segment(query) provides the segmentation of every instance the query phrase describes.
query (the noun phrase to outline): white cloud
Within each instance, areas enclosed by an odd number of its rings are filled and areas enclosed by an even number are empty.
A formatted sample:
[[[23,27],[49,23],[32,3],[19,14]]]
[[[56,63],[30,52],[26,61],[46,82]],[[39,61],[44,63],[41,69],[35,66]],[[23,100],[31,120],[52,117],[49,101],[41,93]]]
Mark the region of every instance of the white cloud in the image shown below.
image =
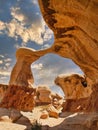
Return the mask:
[[[13,60],[11,58],[7,58],[3,60],[6,62],[11,62]]]
[[[3,62],[4,61],[0,60],[0,64],[3,64]]]
[[[0,30],[4,30],[5,28],[5,23],[1,21],[0,22]]]
[[[11,10],[12,20],[11,18],[10,22],[6,23],[7,22],[0,21],[0,33],[6,33],[9,37],[13,37],[17,41],[19,37],[22,39],[22,45],[25,46],[27,45],[25,44],[29,42],[27,41],[34,41],[36,44],[43,45],[43,42],[47,42],[48,41],[52,38],[53,34],[53,33],[47,26],[46,28],[46,24],[40,14],[38,7],[38,2],[35,0],[27,2],[28,6],[31,9],[28,9],[22,6],[18,3],[21,3],[21,1],[18,2],[17,6],[12,6],[10,10]]]
[[[6,63],[5,66],[8,67],[10,66],[10,63]]]
[[[43,68],[43,64],[41,63],[37,64],[35,64],[31,65],[31,68],[34,69],[41,70]]]
[[[0,55],[1,58],[4,58],[4,55]]]
[[[0,69],[0,75],[5,76],[10,76],[11,72],[3,71],[5,70],[1,71]]]

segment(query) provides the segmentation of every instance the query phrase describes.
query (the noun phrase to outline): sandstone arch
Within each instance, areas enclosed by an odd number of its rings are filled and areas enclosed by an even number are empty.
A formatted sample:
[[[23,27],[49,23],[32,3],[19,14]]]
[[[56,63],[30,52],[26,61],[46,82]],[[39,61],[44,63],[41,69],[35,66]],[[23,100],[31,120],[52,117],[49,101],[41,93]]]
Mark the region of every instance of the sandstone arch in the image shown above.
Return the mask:
[[[55,53],[62,56],[63,57],[67,58],[71,58],[76,64],[80,66],[80,67],[86,75],[86,76],[90,78],[95,82],[93,83],[97,82],[98,78],[98,53],[97,54],[98,48],[98,36],[97,38],[98,32],[98,23],[97,25],[98,19],[98,14],[97,16],[98,8],[98,1],[96,0],[90,0],[92,1],[86,0],[75,0],[77,1],[71,0],[61,0],[63,1],[55,0],[46,0],[48,1],[43,0],[39,0],[39,4],[44,18],[49,27],[53,30],[55,37],[54,46],[53,44],[52,50],[53,48],[53,53]],[[93,77],[92,75],[93,73]]]
[[[97,91],[98,93],[98,35],[98,13],[97,15],[98,9],[98,1],[96,0],[61,0],[63,1],[57,0],[39,0],[39,4],[44,18],[49,27],[53,30],[55,38],[54,44],[53,44],[51,48],[44,50],[35,51],[30,49],[22,48],[21,48],[16,52],[17,62],[12,72],[9,84],[28,86],[28,80],[32,80],[33,83],[33,76],[30,69],[30,64],[41,57],[42,56],[48,53],[54,53],[63,57],[72,59],[81,69],[85,73],[86,77],[91,79],[92,81],[93,87],[93,91],[89,101],[87,109],[90,110],[94,111],[98,111],[98,107],[97,102],[98,96]],[[25,70],[23,73],[23,68],[25,68]]]
[[[9,83],[11,85],[15,85],[28,87],[29,86],[29,82],[33,83],[34,81],[33,75],[31,69],[31,64],[35,61],[37,60],[42,56],[52,51],[51,50],[49,47],[49,49],[36,51],[30,48],[21,48],[16,51],[16,55],[17,61],[11,73],[11,75]]]
[[[53,53],[57,54],[63,57],[72,59],[81,69],[83,71],[87,78],[92,80],[93,91],[90,98],[86,109],[90,111],[98,111],[98,102],[97,104],[98,96],[98,52],[98,25],[98,14],[97,16],[98,8],[98,1],[96,0],[61,0],[63,1],[55,0],[46,0],[48,1],[43,0],[39,0],[39,3],[42,14],[45,20],[49,27],[53,30],[55,37],[54,43],[52,47]]]

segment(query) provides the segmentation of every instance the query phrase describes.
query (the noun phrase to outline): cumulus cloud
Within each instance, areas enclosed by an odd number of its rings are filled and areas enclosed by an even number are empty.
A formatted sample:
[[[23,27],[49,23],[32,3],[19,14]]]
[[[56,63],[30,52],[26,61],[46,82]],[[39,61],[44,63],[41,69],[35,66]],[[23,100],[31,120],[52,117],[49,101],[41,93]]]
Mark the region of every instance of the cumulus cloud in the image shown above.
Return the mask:
[[[11,58],[7,58],[3,60],[6,62],[11,62],[13,60]]]
[[[4,61],[0,60],[0,64],[4,63],[2,62]]]
[[[51,39],[53,35],[53,32],[48,28],[47,27],[41,15],[40,16],[40,12],[38,4],[36,0],[31,1],[33,0],[26,1],[20,0],[22,1],[16,1],[16,5],[15,3],[13,7],[12,5],[10,8],[10,14],[12,17],[9,22],[7,21],[8,22],[2,21],[0,21],[0,33],[5,33],[10,37],[15,38],[16,42],[20,37],[22,40],[22,44],[20,45],[25,46],[27,45],[29,41],[33,42],[33,40],[36,44],[43,45],[43,43]]]
[[[4,58],[4,55],[0,55],[0,58]]]
[[[46,84],[50,86],[51,88],[51,86],[55,86],[54,81],[54,80],[58,75],[63,74],[81,73],[82,75],[82,72],[79,67],[70,60],[65,58],[63,58],[59,56],[51,54],[47,54],[49,55],[44,56],[34,63],[33,62],[34,67],[33,65],[32,70],[35,80],[35,83],[36,85],[41,84]]]
[[[10,76],[10,73],[12,72],[8,72],[3,70],[4,71],[0,70],[0,75],[5,76]]]
[[[31,68],[34,69],[41,70],[43,68],[43,64],[41,63],[37,63],[39,64],[33,64],[35,65],[32,64]]]

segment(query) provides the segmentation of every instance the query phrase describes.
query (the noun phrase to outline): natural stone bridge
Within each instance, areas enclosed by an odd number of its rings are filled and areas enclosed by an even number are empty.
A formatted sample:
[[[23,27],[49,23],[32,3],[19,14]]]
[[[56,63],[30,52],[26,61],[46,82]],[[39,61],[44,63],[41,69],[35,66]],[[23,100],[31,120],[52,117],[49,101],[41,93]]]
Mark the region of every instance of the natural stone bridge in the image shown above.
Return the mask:
[[[98,93],[98,1],[96,0],[44,0],[39,0],[39,3],[41,11],[45,21],[52,30],[54,32],[54,36],[55,38],[54,43],[49,49],[36,51],[31,49],[21,48],[16,52],[17,62],[13,69],[10,80],[9,84],[28,86],[29,82],[33,81],[33,74],[32,76],[30,65],[37,60],[42,56],[48,53],[53,53],[59,55],[63,57],[72,59],[81,69],[89,80],[86,80],[91,82],[87,84],[92,84],[93,90],[93,91],[87,105],[87,110],[98,111],[98,107],[97,102],[98,96],[97,91]]]

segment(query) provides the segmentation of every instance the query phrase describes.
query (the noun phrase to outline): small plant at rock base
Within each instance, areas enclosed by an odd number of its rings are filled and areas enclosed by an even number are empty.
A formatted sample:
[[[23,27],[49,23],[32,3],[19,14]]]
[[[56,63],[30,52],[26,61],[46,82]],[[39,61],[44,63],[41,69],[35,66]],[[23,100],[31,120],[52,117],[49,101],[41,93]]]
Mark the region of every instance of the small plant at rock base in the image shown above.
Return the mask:
[[[41,130],[42,127],[41,124],[36,121],[35,122],[32,126],[31,130]]]

